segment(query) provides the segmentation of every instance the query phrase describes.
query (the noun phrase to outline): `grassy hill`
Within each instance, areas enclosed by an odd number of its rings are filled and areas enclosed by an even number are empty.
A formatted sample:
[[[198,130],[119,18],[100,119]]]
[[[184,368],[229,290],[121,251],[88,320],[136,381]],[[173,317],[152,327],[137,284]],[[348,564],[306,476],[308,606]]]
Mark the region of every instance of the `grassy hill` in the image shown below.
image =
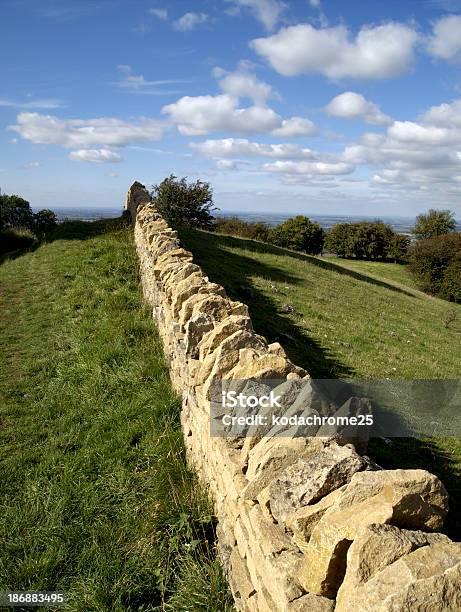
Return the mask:
[[[461,337],[461,307],[429,296],[417,290],[405,266],[383,263],[340,260],[336,258],[313,257],[250,240],[197,231],[183,231],[181,237],[186,246],[193,251],[195,258],[212,280],[223,285],[231,297],[248,303],[256,331],[272,341],[280,341],[293,361],[318,378],[403,378],[408,379],[459,378],[461,371],[460,343]],[[431,470],[443,479],[451,495],[451,510],[447,523],[447,532],[461,540],[461,441],[455,438],[422,440],[395,438],[391,447],[378,440],[370,444],[370,453],[385,467],[421,467]],[[446,318],[450,311],[455,312],[458,318],[446,328]]]
[[[180,402],[171,389],[161,346],[150,315],[142,302],[131,230],[116,220],[96,223],[70,222],[62,225],[49,244],[0,265],[0,489],[2,493],[0,520],[0,590],[63,590],[70,595],[70,610],[186,610],[226,610],[230,601],[213,548],[213,525],[210,505],[185,465],[179,419]]]

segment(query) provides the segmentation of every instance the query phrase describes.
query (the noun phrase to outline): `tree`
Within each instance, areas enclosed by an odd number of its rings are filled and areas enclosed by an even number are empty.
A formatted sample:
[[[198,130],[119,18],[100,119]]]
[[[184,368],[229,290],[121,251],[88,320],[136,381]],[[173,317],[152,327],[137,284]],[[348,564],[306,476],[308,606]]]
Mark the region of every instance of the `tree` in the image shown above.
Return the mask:
[[[269,242],[275,245],[311,254],[320,254],[323,249],[325,235],[323,230],[319,224],[313,222],[306,216],[300,215],[290,219],[270,230],[269,235]]]
[[[395,259],[395,253],[400,254],[404,249],[405,242],[404,237],[400,238],[389,225],[379,220],[371,222],[345,223],[337,224],[331,228],[326,237],[325,245],[327,249],[341,257],[349,258],[368,259],[382,259],[388,257]]]
[[[6,229],[14,227],[33,228],[34,216],[28,201],[16,195],[0,195],[0,230]]]
[[[395,233],[391,238],[387,245],[385,251],[385,257],[392,260],[396,263],[405,261],[407,258],[408,252],[410,245],[410,238],[405,235]]]
[[[34,225],[36,232],[40,235],[44,235],[46,234],[57,225],[57,218],[56,214],[52,211],[48,209],[42,209],[34,215]]]
[[[426,239],[445,234],[455,231],[456,227],[456,222],[453,213],[448,210],[439,210],[431,209],[425,214],[421,214],[416,217],[416,222],[412,232],[418,240]]]
[[[216,209],[213,205],[211,184],[199,180],[189,184],[186,177],[179,179],[172,174],[157,185],[153,186],[151,194],[157,209],[171,227],[191,227],[207,229],[212,229],[214,222],[214,218],[211,212]]]
[[[461,233],[450,233],[424,240],[420,240],[410,249],[410,269],[418,279],[422,290],[435,295],[444,293],[443,289],[445,274],[452,261],[458,258],[461,254]],[[459,268],[457,262],[450,273],[450,286],[454,283],[454,276]]]

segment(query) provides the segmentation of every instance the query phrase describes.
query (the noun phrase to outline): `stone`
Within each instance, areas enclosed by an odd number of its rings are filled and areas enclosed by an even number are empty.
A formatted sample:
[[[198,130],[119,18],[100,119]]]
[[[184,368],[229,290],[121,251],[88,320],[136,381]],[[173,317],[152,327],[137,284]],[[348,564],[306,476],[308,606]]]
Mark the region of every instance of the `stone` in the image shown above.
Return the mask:
[[[185,354],[194,358],[198,356],[198,345],[204,334],[210,331],[213,327],[213,320],[210,315],[202,314],[198,314],[187,322],[185,330]]]
[[[335,605],[334,601],[323,597],[310,594],[307,594],[289,603],[287,608],[287,612],[333,612]],[[359,608],[357,608],[355,612],[359,612]]]
[[[322,426],[318,431],[316,435],[328,437],[333,437],[338,440],[342,444],[353,443],[356,448],[359,452],[366,452],[371,426],[363,425],[327,425]],[[337,419],[344,417],[350,418],[353,417],[364,417],[372,415],[372,408],[370,400],[366,398],[351,397],[333,414],[327,413]]]
[[[229,378],[239,380],[254,378],[259,378],[274,379],[285,378],[289,372],[295,372],[301,374],[306,372],[293,364],[287,359],[276,354],[272,354],[267,352],[262,353],[252,348],[241,349],[239,362],[229,374]]]
[[[185,279],[175,284],[172,290],[170,299],[171,303],[171,310],[173,318],[177,319],[183,303],[190,297],[198,293],[200,289],[208,284],[208,279],[201,272],[195,272]]]
[[[343,486],[333,491],[320,499],[317,503],[302,507],[297,510],[292,514],[288,515],[285,521],[286,527],[293,532],[293,541],[303,553],[305,552],[313,530],[328,509],[335,504],[338,499],[344,492],[347,485]]]
[[[325,513],[313,530],[308,544],[305,549],[305,560],[299,576],[300,583],[308,592],[329,597],[334,597],[345,576],[347,552],[352,542],[362,528],[373,523],[391,523],[398,526],[418,529],[435,530],[441,526],[447,511],[447,495],[445,489],[439,479],[423,470],[360,471],[353,476],[344,493]]]
[[[270,484],[280,471],[297,461],[299,457],[304,457],[319,451],[329,444],[328,440],[316,438],[289,437],[290,430],[287,430],[287,436],[279,436],[268,438],[264,438],[250,451],[246,476],[249,481],[244,493],[245,499],[256,499],[259,493]]]
[[[351,448],[332,444],[326,448],[305,458],[300,458],[285,469],[273,480],[270,486],[270,503],[271,513],[278,522],[283,522],[287,516],[299,508],[316,502],[321,498],[349,482],[355,473],[366,468],[368,463]]]
[[[215,350],[223,340],[238,331],[244,330],[249,331],[253,331],[251,320],[248,316],[240,315],[230,315],[215,324],[212,330],[203,337],[198,346],[200,360],[204,360],[207,355]]]
[[[453,612],[461,610],[461,543],[435,543],[418,549],[400,558],[377,573],[372,578],[362,585],[349,592],[347,597],[342,597],[336,608],[336,612],[395,612],[412,612],[416,611],[433,612]]]
[[[355,590],[368,581],[379,572],[402,557],[421,547],[439,543],[450,544],[450,539],[441,533],[428,533],[420,531],[402,530],[395,526],[384,524],[371,524],[360,531],[348,550],[347,557],[347,568],[344,580],[338,592],[337,601],[338,606],[347,606],[347,602],[352,598]]]

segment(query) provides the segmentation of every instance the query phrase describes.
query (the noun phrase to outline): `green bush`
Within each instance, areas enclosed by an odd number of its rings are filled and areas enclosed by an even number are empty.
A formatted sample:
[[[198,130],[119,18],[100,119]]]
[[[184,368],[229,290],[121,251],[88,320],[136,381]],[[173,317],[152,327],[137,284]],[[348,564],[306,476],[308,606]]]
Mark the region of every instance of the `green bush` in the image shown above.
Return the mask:
[[[0,255],[16,251],[34,248],[38,244],[38,240],[34,233],[30,229],[24,228],[8,228],[0,232]]]
[[[455,290],[456,278],[456,270],[459,270],[459,266],[458,259],[461,253],[461,233],[451,233],[418,241],[412,248],[410,252],[410,269],[418,279],[421,289],[429,293],[443,297],[450,296],[449,299],[454,299],[452,294]],[[445,275],[450,267],[447,280],[445,282]]]
[[[270,229],[266,223],[262,222],[247,222],[237,217],[217,217],[215,225],[215,231],[219,233],[242,237],[267,242],[268,240]]]
[[[214,218],[211,212],[217,209],[213,207],[212,192],[210,184],[198,180],[192,183],[188,183],[186,177],[179,179],[172,174],[157,185],[153,186],[151,194],[159,212],[171,227],[182,227],[212,229],[214,225]]]
[[[57,218],[56,214],[52,211],[48,209],[44,209],[34,214],[34,228],[38,235],[44,236],[57,226]]]
[[[417,216],[415,225],[412,231],[418,240],[427,239],[436,236],[447,234],[454,231],[456,228],[456,222],[453,214],[448,210],[440,210],[430,209],[427,214],[421,214]]]
[[[441,297],[456,302],[461,303],[461,250],[450,262],[445,271],[441,288]]]
[[[342,223],[334,226],[327,232],[325,243],[327,250],[341,257],[363,259],[390,259],[401,261],[405,258],[409,243],[408,238],[395,233],[391,226],[378,220],[372,222]]]
[[[5,195],[0,195],[0,230],[11,228],[11,227],[32,228],[34,224],[34,216],[28,201],[16,195]]]
[[[307,217],[299,215],[284,222],[276,227],[271,229],[269,233],[269,242],[275,245],[315,255],[322,253],[325,235],[324,231],[318,223],[314,223]]]

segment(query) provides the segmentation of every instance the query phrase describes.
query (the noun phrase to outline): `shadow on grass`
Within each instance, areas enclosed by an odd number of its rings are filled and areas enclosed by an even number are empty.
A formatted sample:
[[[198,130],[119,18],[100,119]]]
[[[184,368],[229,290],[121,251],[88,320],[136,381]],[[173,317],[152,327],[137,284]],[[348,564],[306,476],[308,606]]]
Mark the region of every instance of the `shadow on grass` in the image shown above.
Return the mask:
[[[257,242],[208,233],[188,230],[180,230],[180,237],[184,246],[193,252],[195,262],[200,265],[210,280],[224,286],[230,298],[241,301],[248,304],[255,331],[264,336],[270,342],[279,341],[284,347],[289,358],[298,365],[307,369],[313,378],[339,378],[354,375],[353,370],[343,363],[306,333],[305,329],[296,323],[281,311],[276,301],[265,295],[254,286],[251,279],[255,276],[261,277],[273,282],[277,281],[294,284],[305,283],[305,280],[293,274],[288,274],[275,267],[269,266],[255,259],[229,252],[225,247],[251,248],[253,251],[288,255],[286,251]]]
[[[241,248],[257,253],[263,253],[275,255],[281,255],[309,263],[323,269],[347,276],[359,281],[378,286],[417,299],[421,299],[417,295],[397,286],[344,267],[328,260],[327,258],[323,259],[309,255],[293,251],[265,243],[247,239],[239,238],[221,234],[214,234],[210,232],[205,232],[212,238],[230,247]]]

